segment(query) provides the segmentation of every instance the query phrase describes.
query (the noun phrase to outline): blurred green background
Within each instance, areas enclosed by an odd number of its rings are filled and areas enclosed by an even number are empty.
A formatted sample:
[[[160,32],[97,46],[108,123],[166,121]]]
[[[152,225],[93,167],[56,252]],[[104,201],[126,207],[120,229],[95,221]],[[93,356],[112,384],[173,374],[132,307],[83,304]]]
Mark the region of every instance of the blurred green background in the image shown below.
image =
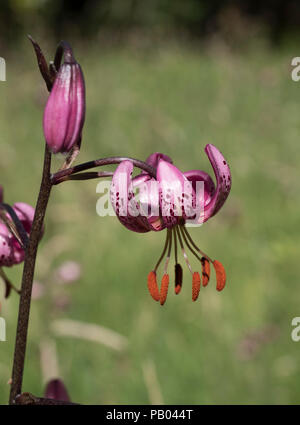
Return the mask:
[[[186,6],[186,20],[159,17],[144,6],[144,19],[128,20],[121,5],[138,2],[98,2],[114,7],[115,15],[99,15],[90,7],[75,27],[67,25],[69,14],[53,6],[58,2],[11,1],[6,4],[13,27],[1,33],[0,54],[7,62],[7,82],[0,82],[0,168],[6,203],[24,201],[34,205],[39,187],[43,150],[42,117],[47,93],[38,71],[35,56],[25,34],[30,32],[40,43],[48,59],[52,59],[58,39],[67,37],[85,74],[87,94],[87,114],[79,162],[112,155],[126,155],[143,159],[157,150],[170,156],[181,170],[197,168],[213,173],[203,147],[211,142],[221,150],[231,167],[233,184],[229,199],[218,215],[199,228],[191,229],[192,236],[206,253],[226,265],[228,279],[224,292],[216,293],[214,275],[208,287],[202,288],[198,302],[192,303],[190,275],[184,267],[184,283],[181,295],[175,296],[171,285],[166,305],[162,307],[153,301],[147,292],[147,275],[156,262],[164,241],[165,233],[136,234],[127,230],[113,217],[99,217],[96,213],[97,181],[67,182],[54,188],[47,213],[45,235],[40,245],[36,271],[35,297],[32,306],[23,390],[42,396],[46,379],[57,373],[64,381],[74,402],[102,404],[137,404],[160,403],[175,404],[298,403],[300,394],[300,344],[291,340],[291,320],[299,315],[299,144],[300,124],[299,115],[300,83],[291,81],[291,58],[300,55],[299,35],[259,15],[244,13],[235,1],[209,15],[204,13],[192,22],[193,12]],[[6,403],[8,398],[18,303],[17,294],[4,301],[4,289],[0,288],[1,315],[7,322],[7,342],[0,342],[0,403]],[[66,261],[76,261],[81,267],[81,277],[71,284],[60,284],[57,270]],[[77,338],[58,334],[64,324],[65,333],[70,332],[70,318],[76,334],[77,322],[104,327],[103,343],[86,339],[95,337],[95,327],[86,328]],[[21,277],[22,265],[5,271],[18,287]],[[128,344],[119,350],[109,346],[113,337]],[[55,26],[42,15],[47,9],[60,25]],[[58,169],[63,159],[59,156],[53,160],[53,170]],[[218,22],[208,31],[206,22]],[[190,1],[190,7],[204,2]]]

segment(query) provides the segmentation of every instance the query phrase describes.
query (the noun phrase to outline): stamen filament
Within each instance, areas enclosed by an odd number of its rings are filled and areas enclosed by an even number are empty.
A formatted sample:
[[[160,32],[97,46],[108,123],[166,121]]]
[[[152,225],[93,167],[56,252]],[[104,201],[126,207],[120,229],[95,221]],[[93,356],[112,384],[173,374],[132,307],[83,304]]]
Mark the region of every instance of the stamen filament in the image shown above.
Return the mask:
[[[170,259],[172,244],[172,232],[173,234],[172,230],[168,229],[167,231],[169,236],[168,235],[169,239],[169,243],[167,257],[165,263],[164,270],[164,274],[168,273],[167,272],[167,270]]]
[[[201,259],[191,246],[189,243],[183,230],[181,226],[179,229],[181,232],[183,238],[188,248],[196,258],[200,261],[201,261]]]
[[[187,230],[185,226],[183,226],[181,227],[188,239],[192,246],[203,256],[209,261],[212,263],[213,263],[213,260],[209,257],[201,250],[198,247],[194,242]]]
[[[169,233],[167,230],[167,233],[165,243],[162,254],[161,255],[154,269],[154,272],[156,272],[161,262],[165,255],[169,242]]]
[[[191,274],[193,273],[192,268],[188,260],[188,258],[186,253],[184,249],[183,243],[181,237],[178,227],[175,227],[181,248],[184,258],[191,273]]]
[[[174,242],[175,258],[175,264],[179,263],[178,262],[177,244],[176,230],[174,228],[173,232],[174,238]]]

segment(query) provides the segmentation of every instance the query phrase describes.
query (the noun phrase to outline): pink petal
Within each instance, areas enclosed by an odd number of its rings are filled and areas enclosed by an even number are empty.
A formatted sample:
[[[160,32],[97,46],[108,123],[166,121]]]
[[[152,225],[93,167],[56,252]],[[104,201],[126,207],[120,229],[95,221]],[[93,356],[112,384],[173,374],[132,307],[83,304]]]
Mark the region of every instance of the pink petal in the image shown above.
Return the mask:
[[[21,202],[13,204],[13,208],[17,215],[19,219],[22,223],[25,229],[29,236],[35,212],[35,209],[31,205]],[[24,261],[25,253],[23,249],[20,245],[18,241],[13,237],[13,258],[14,264],[18,264]]]
[[[25,253],[23,249],[15,239],[15,241],[13,245],[13,263],[14,265],[19,264],[23,262],[25,258]]]
[[[208,144],[205,148],[205,151],[210,161],[214,171],[216,179],[217,186],[215,191],[209,203],[205,206],[204,213],[205,216],[204,221],[206,221],[213,216],[218,212],[225,202],[229,194],[231,187],[231,176],[230,169],[225,159],[219,150],[212,144]]]
[[[147,218],[151,230],[155,231],[159,231],[164,229],[165,227],[164,223],[160,216],[159,205],[159,199],[160,195],[159,190],[159,183],[155,179],[151,178],[145,178],[146,176],[145,174],[143,178],[139,177],[133,180],[133,187],[138,190],[138,195],[135,195],[138,197],[140,209],[141,213]]]
[[[10,233],[6,227],[3,223],[0,223],[0,267],[4,266],[9,267],[13,265],[13,253],[12,240],[10,236]]]
[[[32,223],[34,217],[35,209],[30,205],[26,203],[20,202],[13,204],[13,207],[18,217],[21,221],[29,221]]]
[[[19,219],[22,223],[27,233],[29,234],[30,232],[34,216],[35,210],[31,205],[22,202],[18,202],[13,205],[13,209],[14,209]]]
[[[172,159],[168,156],[164,154],[156,152],[147,157],[146,161],[145,162],[151,166],[156,170],[159,162],[161,159],[168,162],[172,164],[173,163]],[[150,179],[150,177],[147,172],[143,171],[138,175],[138,176],[134,178],[134,180],[139,178],[141,176],[149,176]]]
[[[191,170],[183,173],[188,180],[192,182],[194,191],[196,191],[196,183],[199,182],[204,182],[204,205],[207,205],[210,201],[215,190],[215,185],[213,181],[209,175],[205,172],[200,170]]]
[[[191,184],[181,171],[173,165],[163,160],[160,160],[157,169],[157,179],[160,184],[160,205],[163,219],[167,227],[171,227],[175,225],[179,222],[180,217],[185,219],[191,216],[191,208],[192,208],[194,192]]]
[[[133,165],[131,161],[122,161],[117,168],[113,176],[110,193],[111,202],[115,212],[121,223],[130,230],[137,232],[144,233],[151,230],[146,217],[140,215],[140,209],[138,204],[135,199],[133,191],[133,186],[131,178],[133,169]]]
[[[151,154],[146,160],[145,162],[150,165],[154,168],[157,168],[158,164],[160,160],[163,160],[172,164],[173,163],[172,159],[168,156],[164,154],[156,152],[156,153]]]
[[[68,152],[80,140],[85,117],[85,87],[83,74],[79,64],[74,61],[70,63],[63,63],[60,68],[56,78],[44,111],[43,124],[43,128],[46,141],[49,147],[54,153],[61,152]]]
[[[133,188],[135,189],[136,188],[140,185],[148,181],[149,180],[151,180],[151,178],[149,174],[145,172],[142,173],[133,178],[132,179]]]

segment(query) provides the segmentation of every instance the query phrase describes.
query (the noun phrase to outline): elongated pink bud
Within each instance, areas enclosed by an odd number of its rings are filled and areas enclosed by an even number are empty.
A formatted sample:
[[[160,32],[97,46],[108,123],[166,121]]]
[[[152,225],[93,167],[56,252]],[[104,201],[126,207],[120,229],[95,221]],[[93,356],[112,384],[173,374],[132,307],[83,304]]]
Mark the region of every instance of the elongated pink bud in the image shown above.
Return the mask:
[[[70,151],[74,145],[80,145],[81,139],[81,135],[85,117],[85,87],[83,74],[80,65],[76,62],[71,49],[67,43],[63,43],[62,47],[64,50],[64,61],[60,67],[57,74],[49,97],[45,108],[43,122],[44,135],[49,149],[54,153],[66,153]]]

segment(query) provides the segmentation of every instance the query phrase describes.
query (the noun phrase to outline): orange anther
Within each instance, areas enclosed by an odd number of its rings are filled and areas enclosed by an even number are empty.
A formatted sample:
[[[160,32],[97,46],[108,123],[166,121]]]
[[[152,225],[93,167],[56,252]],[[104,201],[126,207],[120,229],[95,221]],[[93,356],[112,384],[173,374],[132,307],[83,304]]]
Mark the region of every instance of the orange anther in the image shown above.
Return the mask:
[[[148,287],[150,294],[155,301],[159,301],[160,299],[160,295],[157,283],[156,277],[156,273],[153,271],[151,271],[148,275]]]
[[[175,267],[175,294],[179,294],[180,290],[181,292],[182,285],[182,281],[183,273],[182,268],[180,264],[176,264]]]
[[[225,287],[226,281],[226,273],[224,268],[221,262],[220,262],[216,260],[213,263],[214,268],[216,273],[217,286],[216,287],[217,290],[220,291]]]
[[[164,274],[162,279],[160,293],[160,304],[163,305],[164,305],[165,302],[167,297],[169,281],[169,276],[168,274]]]
[[[208,260],[204,257],[201,258],[202,272],[202,284],[204,287],[207,286],[208,283],[210,278],[210,264]]]
[[[200,274],[198,272],[194,272],[193,274],[192,289],[192,300],[195,301],[196,301],[199,295],[201,282]]]

